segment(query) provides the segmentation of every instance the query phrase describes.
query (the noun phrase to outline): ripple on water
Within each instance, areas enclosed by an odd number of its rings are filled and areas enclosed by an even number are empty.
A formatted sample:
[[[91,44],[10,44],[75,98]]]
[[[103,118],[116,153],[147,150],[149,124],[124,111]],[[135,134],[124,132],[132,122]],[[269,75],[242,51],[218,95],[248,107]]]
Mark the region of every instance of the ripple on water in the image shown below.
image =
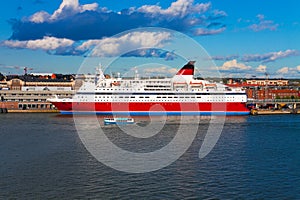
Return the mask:
[[[141,174],[131,174],[114,170],[98,162],[90,155],[82,144],[77,134],[72,117],[66,117],[55,114],[9,114],[0,116],[0,198],[43,199],[47,198],[74,199],[90,198],[95,199],[216,199],[300,199],[300,169],[300,115],[276,116],[264,116],[228,117],[217,145],[206,157],[200,160],[198,154],[208,127],[209,119],[201,119],[197,136],[188,151],[175,162],[163,169],[153,172]],[[107,136],[120,147],[145,152],[160,148],[167,144],[171,140],[178,125],[178,119],[170,119],[170,123],[165,126],[162,133],[150,138],[146,141],[122,135],[119,128],[115,127],[107,128]],[[140,122],[147,125],[143,118]]]

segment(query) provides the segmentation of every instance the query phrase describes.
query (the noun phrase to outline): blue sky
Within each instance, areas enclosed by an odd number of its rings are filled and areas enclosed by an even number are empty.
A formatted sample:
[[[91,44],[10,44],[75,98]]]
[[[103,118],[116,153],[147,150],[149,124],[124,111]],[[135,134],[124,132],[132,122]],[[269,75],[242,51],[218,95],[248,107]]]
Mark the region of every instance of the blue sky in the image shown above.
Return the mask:
[[[33,72],[75,73],[84,62],[92,65],[118,56],[123,52],[119,62],[124,68],[137,63],[159,63],[178,69],[188,57],[181,59],[179,55],[180,49],[189,49],[188,44],[181,43],[172,49],[167,49],[168,44],[174,41],[174,36],[163,29],[173,30],[183,34],[200,44],[208,52],[208,58],[196,58],[198,64],[206,59],[212,60],[223,77],[264,77],[267,72],[271,77],[284,78],[300,78],[300,13],[298,9],[300,4],[297,0],[281,1],[277,0],[269,1],[253,0],[249,1],[221,0],[202,1],[194,0],[168,0],[160,1],[148,0],[144,1],[124,0],[120,1],[114,0],[24,0],[11,0],[0,8],[0,71],[7,74],[22,73],[24,67],[32,68]],[[152,27],[165,28],[154,31],[148,29],[136,30],[144,27]],[[129,47],[136,50],[129,52],[123,51]],[[165,68],[161,67],[157,69],[162,73]],[[90,63],[87,59],[94,61]]]

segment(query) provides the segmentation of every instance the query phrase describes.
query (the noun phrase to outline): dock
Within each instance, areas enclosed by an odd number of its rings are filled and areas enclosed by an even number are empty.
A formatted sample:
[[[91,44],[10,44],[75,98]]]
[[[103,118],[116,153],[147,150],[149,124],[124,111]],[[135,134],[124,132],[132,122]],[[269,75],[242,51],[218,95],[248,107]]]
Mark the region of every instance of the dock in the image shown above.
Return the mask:
[[[300,114],[300,110],[276,110],[256,109],[252,109],[250,113],[252,114],[250,115],[277,115],[281,114],[279,115],[286,114]]]
[[[247,104],[253,106],[250,113],[252,115],[269,115],[288,114],[300,114],[300,99],[265,99],[261,100],[255,99],[251,99],[253,100],[248,100]]]
[[[59,110],[42,110],[36,109],[38,110],[8,110],[8,113],[59,113]]]

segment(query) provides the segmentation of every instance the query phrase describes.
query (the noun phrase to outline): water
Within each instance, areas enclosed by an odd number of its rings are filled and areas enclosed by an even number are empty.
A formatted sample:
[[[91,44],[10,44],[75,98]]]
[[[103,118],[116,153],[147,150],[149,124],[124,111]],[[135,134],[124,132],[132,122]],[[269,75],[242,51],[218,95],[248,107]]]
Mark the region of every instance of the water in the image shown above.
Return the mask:
[[[0,119],[0,199],[103,199],[260,199],[300,199],[300,115],[248,116],[227,118],[222,134],[213,150],[204,158],[200,160],[198,154],[208,126],[208,121],[203,120],[199,127],[199,131],[193,143],[186,153],[170,166],[157,171],[140,174],[134,174],[117,171],[100,163],[86,150],[78,136],[72,117],[68,117],[55,114],[1,114]],[[164,134],[160,134],[149,140],[150,143],[135,141],[135,145],[128,144],[130,138],[120,139],[119,135],[120,129],[116,127],[109,127],[105,129],[109,138],[121,147],[131,149],[137,146],[146,148],[139,151],[149,151],[167,144],[174,135],[174,131],[177,127],[176,122],[166,125]],[[153,146],[154,140],[158,142]]]

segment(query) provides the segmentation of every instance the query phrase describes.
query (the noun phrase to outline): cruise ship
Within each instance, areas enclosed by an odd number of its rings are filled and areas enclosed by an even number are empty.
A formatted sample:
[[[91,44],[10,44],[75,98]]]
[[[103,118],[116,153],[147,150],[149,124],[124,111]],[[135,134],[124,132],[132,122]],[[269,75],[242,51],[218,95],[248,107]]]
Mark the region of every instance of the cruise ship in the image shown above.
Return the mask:
[[[212,82],[206,80],[194,78],[194,69],[195,71],[194,61],[188,61],[172,78],[145,78],[141,77],[136,73],[134,77],[130,78],[112,77],[104,74],[102,69],[97,69],[96,75],[83,75],[76,78],[76,81],[82,81],[81,86],[72,98],[52,98],[48,100],[58,108],[62,114],[87,114],[110,115],[142,116],[157,115],[247,115],[251,112],[246,107],[247,98],[246,93],[242,88],[231,88],[220,83]]]

